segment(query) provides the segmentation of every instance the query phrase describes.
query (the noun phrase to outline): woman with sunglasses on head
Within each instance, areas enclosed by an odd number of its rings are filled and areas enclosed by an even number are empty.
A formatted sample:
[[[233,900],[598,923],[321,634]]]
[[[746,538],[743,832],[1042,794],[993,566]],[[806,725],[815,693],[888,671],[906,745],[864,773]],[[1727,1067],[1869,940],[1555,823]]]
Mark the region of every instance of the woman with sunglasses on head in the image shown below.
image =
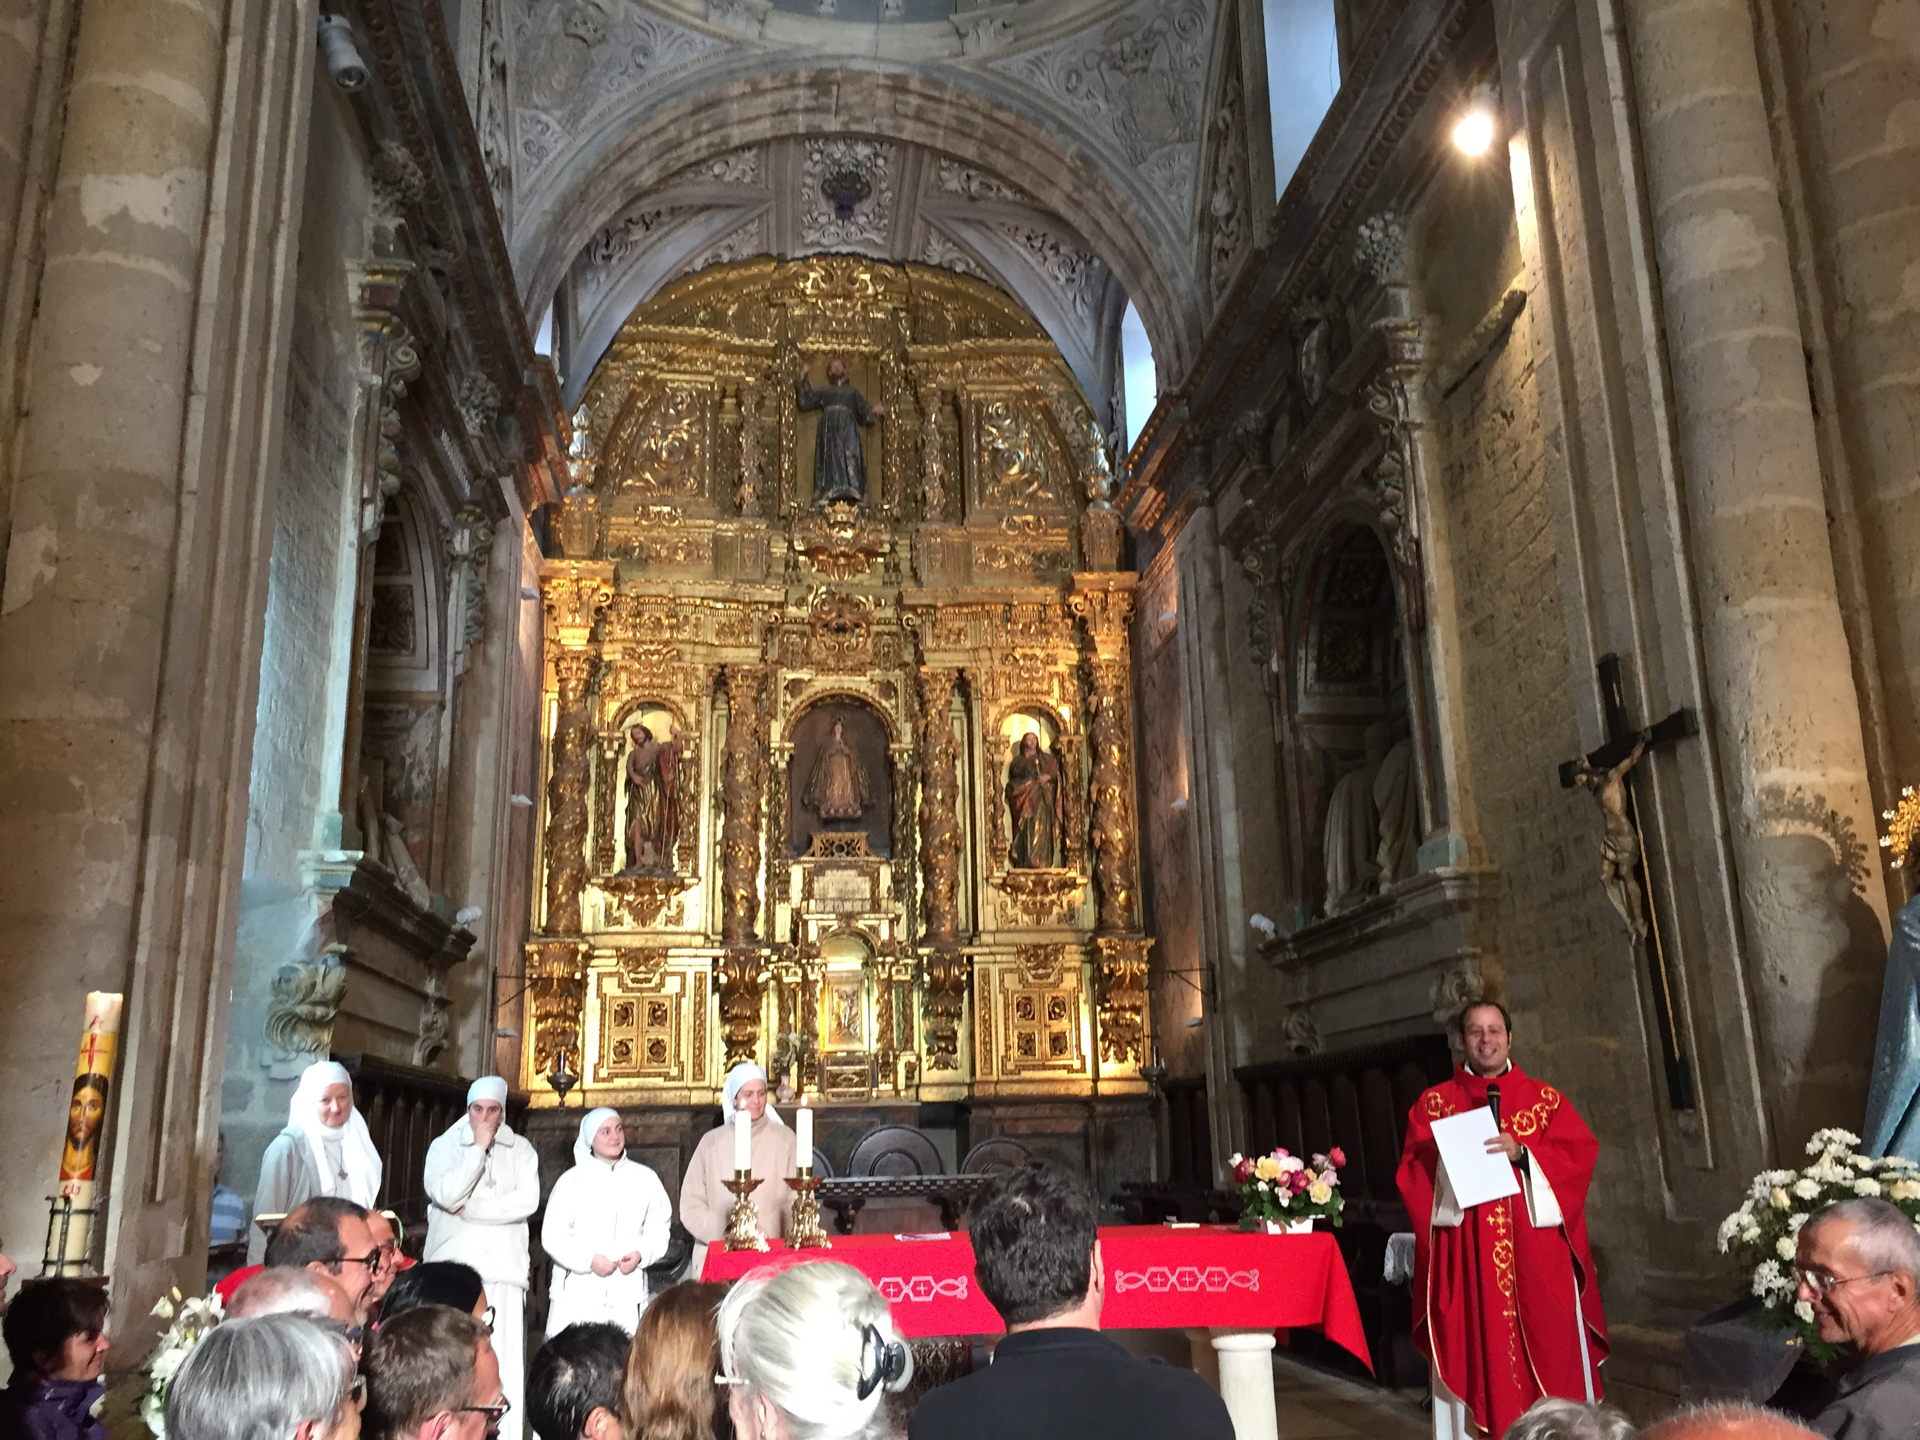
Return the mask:
[[[667,1253],[673,1208],[654,1170],[626,1157],[624,1124],[618,1111],[601,1107],[583,1115],[574,1147],[575,1165],[557,1180],[547,1202],[540,1241],[553,1263],[547,1336],[576,1323],[610,1322],[632,1335],[648,1296],[646,1266]]]
[[[718,1309],[717,1325],[722,1361],[720,1381],[729,1388],[728,1406],[737,1440],[883,1440],[888,1433],[887,1393],[903,1390],[912,1379],[912,1356],[893,1326],[888,1303],[859,1271],[839,1262],[816,1262],[781,1270],[759,1269],[738,1282]]]
[[[491,1328],[494,1315],[479,1272],[472,1267],[459,1262],[435,1261],[416,1264],[398,1274],[387,1293],[376,1326],[389,1321],[406,1311],[427,1305],[440,1305],[470,1314]]]

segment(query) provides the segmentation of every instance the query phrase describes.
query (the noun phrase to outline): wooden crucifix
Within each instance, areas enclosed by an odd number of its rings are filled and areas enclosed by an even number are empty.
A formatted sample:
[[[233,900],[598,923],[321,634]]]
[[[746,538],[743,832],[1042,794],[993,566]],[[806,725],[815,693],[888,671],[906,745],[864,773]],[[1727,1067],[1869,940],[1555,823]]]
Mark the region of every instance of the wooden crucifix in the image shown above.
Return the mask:
[[[1559,766],[1561,787],[1589,789],[1601,809],[1605,828],[1602,840],[1601,884],[1627,928],[1632,942],[1646,954],[1670,1105],[1678,1111],[1695,1108],[1694,1081],[1675,1013],[1671,967],[1665,948],[1667,909],[1645,862],[1645,841],[1629,773],[1648,750],[1698,734],[1694,713],[1683,707],[1648,727],[1636,727],[1627,716],[1619,656],[1608,653],[1597,664],[1607,738],[1596,750]]]

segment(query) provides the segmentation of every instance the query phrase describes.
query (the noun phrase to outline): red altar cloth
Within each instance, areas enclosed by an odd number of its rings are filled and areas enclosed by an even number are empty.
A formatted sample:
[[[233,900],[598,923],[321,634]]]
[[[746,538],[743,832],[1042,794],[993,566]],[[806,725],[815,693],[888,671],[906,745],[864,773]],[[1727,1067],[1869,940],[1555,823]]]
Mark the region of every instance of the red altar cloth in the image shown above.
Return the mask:
[[[1255,1329],[1316,1328],[1372,1368],[1350,1281],[1332,1234],[1266,1235],[1213,1226],[1176,1230],[1164,1226],[1106,1227],[1098,1231],[1107,1284],[1101,1325],[1108,1329],[1223,1327]],[[890,1302],[896,1324],[905,1336],[996,1334],[1004,1328],[998,1314],[976,1286],[970,1237],[957,1231],[943,1238],[910,1239],[887,1235],[835,1236],[832,1248],[790,1252],[777,1240],[769,1252],[708,1250],[701,1278],[712,1282],[736,1279],[761,1266],[837,1259],[863,1272]]]

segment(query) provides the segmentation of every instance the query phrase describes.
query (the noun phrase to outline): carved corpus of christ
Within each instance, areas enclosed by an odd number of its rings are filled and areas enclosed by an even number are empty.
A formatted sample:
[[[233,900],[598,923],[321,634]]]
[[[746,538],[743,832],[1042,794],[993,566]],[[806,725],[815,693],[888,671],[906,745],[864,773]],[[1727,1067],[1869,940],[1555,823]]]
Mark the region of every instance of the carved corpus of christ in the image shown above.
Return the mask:
[[[1648,934],[1644,897],[1634,872],[1642,857],[1639,838],[1627,808],[1626,774],[1642,759],[1652,736],[1643,730],[1629,755],[1609,770],[1601,771],[1582,761],[1574,773],[1575,781],[1593,795],[1603,815],[1602,858],[1600,880],[1608,898],[1627,926],[1634,942],[1644,941]]]

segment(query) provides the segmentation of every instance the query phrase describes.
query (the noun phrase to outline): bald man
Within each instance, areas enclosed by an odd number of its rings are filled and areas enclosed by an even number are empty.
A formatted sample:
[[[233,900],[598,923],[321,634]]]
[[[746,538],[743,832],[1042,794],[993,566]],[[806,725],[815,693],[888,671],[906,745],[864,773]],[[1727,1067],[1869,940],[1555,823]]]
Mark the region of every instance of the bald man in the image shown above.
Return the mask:
[[[224,1309],[227,1319],[257,1318],[282,1313],[301,1314],[334,1320],[349,1326],[356,1323],[354,1307],[345,1290],[329,1276],[308,1268],[263,1269],[237,1288]]]
[[[1641,1440],[1822,1440],[1818,1433],[1779,1413],[1745,1405],[1715,1405],[1687,1409],[1642,1432]]]

